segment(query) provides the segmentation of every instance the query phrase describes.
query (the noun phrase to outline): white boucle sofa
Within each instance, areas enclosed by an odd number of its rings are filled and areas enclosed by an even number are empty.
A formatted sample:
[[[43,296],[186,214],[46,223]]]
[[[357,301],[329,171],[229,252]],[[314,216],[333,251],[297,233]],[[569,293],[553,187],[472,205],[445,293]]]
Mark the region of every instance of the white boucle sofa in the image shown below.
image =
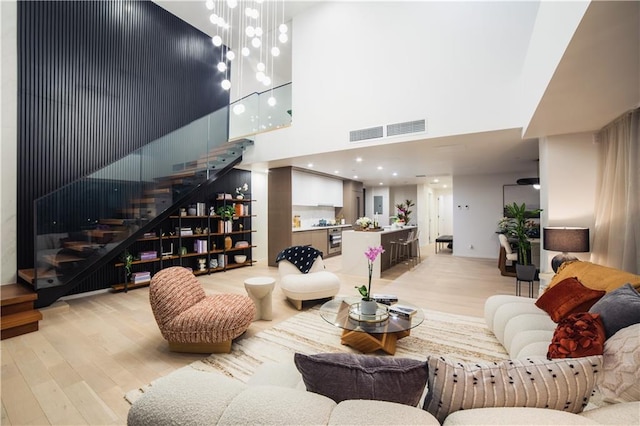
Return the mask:
[[[186,368],[156,381],[149,391],[137,400],[129,410],[128,425],[132,426],[173,424],[188,425],[214,424],[219,425],[408,425],[440,425],[436,418],[421,408],[381,401],[359,400],[347,400],[337,404],[329,398],[304,390],[300,375],[292,364],[263,364],[246,384],[214,372],[207,372]],[[458,411],[451,414],[445,420],[444,425],[517,424],[541,425],[638,424],[640,417],[640,402],[629,402],[586,411],[579,414],[540,408],[486,408]]]
[[[129,413],[128,425],[187,424],[262,424],[294,425],[313,424],[420,425],[439,424],[436,418],[421,408],[381,401],[363,400],[346,400],[337,404],[327,397],[306,391],[302,378],[292,361],[285,364],[270,363],[261,365],[246,384],[219,374],[186,368],[156,381],[147,393],[134,403]],[[640,323],[621,330],[605,343],[604,364],[605,381],[598,384],[603,395],[616,404],[590,409],[578,414],[542,408],[479,408],[456,411],[446,417],[444,425],[520,424],[578,425],[597,424],[640,425],[640,403],[638,399],[640,351],[637,343],[640,338]],[[485,320],[513,359],[545,357],[556,326],[546,313],[535,306],[535,299],[501,295],[488,298],[485,305]],[[623,383],[626,387],[621,394],[618,389]],[[616,370],[607,372],[607,365]]]

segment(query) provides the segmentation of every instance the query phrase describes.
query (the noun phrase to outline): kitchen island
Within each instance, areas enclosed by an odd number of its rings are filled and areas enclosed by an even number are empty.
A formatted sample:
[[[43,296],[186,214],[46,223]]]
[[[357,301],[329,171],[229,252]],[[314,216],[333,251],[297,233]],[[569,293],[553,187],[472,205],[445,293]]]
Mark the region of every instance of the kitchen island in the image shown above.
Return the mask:
[[[417,229],[417,226],[406,226],[399,229],[384,229],[380,231],[344,231],[342,234],[342,271],[354,275],[359,276],[368,277],[368,262],[364,253],[370,247],[382,245],[385,251],[373,264],[373,269],[372,278],[380,278],[383,274],[383,272],[391,267],[391,241],[406,240],[411,230]]]

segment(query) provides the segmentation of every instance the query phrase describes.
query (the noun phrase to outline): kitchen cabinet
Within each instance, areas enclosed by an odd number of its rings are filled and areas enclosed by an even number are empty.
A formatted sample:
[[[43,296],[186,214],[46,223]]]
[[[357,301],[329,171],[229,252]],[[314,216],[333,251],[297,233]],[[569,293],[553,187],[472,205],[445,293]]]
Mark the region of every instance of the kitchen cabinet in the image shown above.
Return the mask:
[[[320,230],[296,231],[292,233],[292,246],[311,246],[323,252],[323,253],[327,258],[328,250],[328,233],[327,229],[322,229]]]
[[[292,183],[292,205],[301,206],[322,206],[343,207],[343,185],[342,180],[331,178],[293,170],[291,175]]]

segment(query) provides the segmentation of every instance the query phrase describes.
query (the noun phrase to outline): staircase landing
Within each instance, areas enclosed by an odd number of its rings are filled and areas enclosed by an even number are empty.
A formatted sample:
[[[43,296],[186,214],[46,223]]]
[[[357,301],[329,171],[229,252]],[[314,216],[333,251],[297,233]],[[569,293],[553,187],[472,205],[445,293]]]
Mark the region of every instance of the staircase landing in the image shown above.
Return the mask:
[[[34,303],[38,297],[36,292],[18,284],[9,284],[0,287],[1,311],[0,338],[4,339],[32,332],[37,331],[39,326],[39,322],[42,318],[42,314],[36,309],[34,309]]]

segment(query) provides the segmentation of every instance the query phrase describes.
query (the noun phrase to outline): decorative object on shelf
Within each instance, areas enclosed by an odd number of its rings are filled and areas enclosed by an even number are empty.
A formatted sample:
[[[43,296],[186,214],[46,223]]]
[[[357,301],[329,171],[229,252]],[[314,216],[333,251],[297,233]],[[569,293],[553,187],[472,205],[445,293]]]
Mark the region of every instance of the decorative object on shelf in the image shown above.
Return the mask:
[[[124,250],[120,257],[120,259],[124,264],[125,271],[126,275],[126,281],[129,281],[130,277],[132,273],[132,264],[134,259],[132,254],[127,250]]]
[[[247,259],[247,256],[245,255],[235,255],[234,258],[235,263],[242,264],[240,263],[245,263]]]
[[[361,217],[357,219],[355,223],[359,228],[360,226],[360,230],[367,230],[373,223],[373,222],[370,218],[365,216],[366,217]]]
[[[205,216],[205,207],[206,209],[205,203],[198,202],[197,204],[196,202],[196,212],[197,216]]]
[[[407,199],[404,203],[400,203],[396,205],[397,210],[396,221],[402,226],[410,224],[410,214],[413,212],[410,210],[408,210],[416,204],[411,200]]]
[[[198,262],[199,270],[201,271],[205,271],[206,269],[206,258],[198,258]]]
[[[218,263],[217,259],[214,259],[212,258],[209,263],[210,268],[213,269],[217,268],[218,267]]]
[[[235,203],[234,206],[234,210],[235,216],[239,216],[238,217],[243,215],[243,205],[240,203]]]
[[[209,214],[210,216],[214,216],[215,214],[215,207],[213,206],[212,205],[209,209]]]
[[[226,204],[228,205],[220,206],[216,211],[216,213],[224,220],[230,220],[234,217],[235,213],[235,209],[233,205],[231,204]]]
[[[186,255],[187,253],[187,248],[183,246],[183,247],[180,248],[180,254],[182,255]]]
[[[238,248],[244,248],[249,247],[249,243],[246,241],[238,241],[235,243],[235,247]]]
[[[371,298],[371,285],[373,269],[373,263],[379,255],[385,251],[381,245],[376,247],[369,247],[364,254],[367,258],[368,264],[368,287],[364,285],[360,286],[361,287],[356,286],[362,298],[360,305],[360,313],[364,315],[374,315],[377,310],[377,302]]]
[[[180,216],[182,217],[187,216],[187,212],[185,208],[180,208]]]
[[[230,236],[226,236],[224,240],[225,251],[226,250],[228,250],[232,248],[232,240]]]
[[[218,257],[218,267],[223,268],[225,267],[225,263],[226,255],[222,254],[219,254]]]
[[[194,231],[194,234],[196,235],[200,235],[204,232],[202,232],[202,228],[200,227],[196,227]]]
[[[248,188],[249,188],[247,183],[244,183],[243,185],[237,188],[236,189],[236,198],[239,199],[243,199],[245,194],[248,190]]]
[[[197,212],[196,206],[191,204],[187,210],[188,216],[196,216]]]
[[[589,243],[589,228],[575,227],[546,227],[543,229],[544,239],[543,247],[545,250],[562,252],[554,257],[551,262],[553,271],[556,272],[560,265],[564,262],[570,260],[577,260],[577,257],[567,254],[570,252],[589,252],[590,248]]]

